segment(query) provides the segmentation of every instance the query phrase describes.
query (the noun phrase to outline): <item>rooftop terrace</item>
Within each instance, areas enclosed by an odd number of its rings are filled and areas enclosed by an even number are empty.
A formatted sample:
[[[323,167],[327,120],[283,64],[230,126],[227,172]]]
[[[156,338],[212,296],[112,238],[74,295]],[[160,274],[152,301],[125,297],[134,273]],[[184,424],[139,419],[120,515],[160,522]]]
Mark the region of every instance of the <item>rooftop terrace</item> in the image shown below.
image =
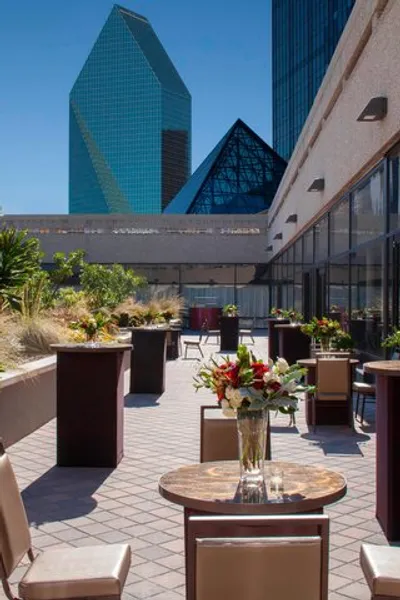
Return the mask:
[[[158,480],[161,475],[182,465],[199,462],[199,408],[201,404],[212,404],[214,399],[207,390],[196,393],[192,385],[192,378],[198,367],[198,360],[179,360],[167,363],[166,392],[159,397],[144,395],[125,395],[125,456],[117,469],[59,468],[55,466],[56,456],[55,420],[8,449],[28,513],[35,550],[66,546],[78,546],[120,542],[130,543],[132,550],[132,566],[124,591],[123,599],[179,600],[184,597],[183,510],[165,500],[158,494]],[[388,544],[375,517],[375,440],[373,410],[369,404],[366,411],[367,425],[361,428],[357,423],[355,434],[345,427],[318,427],[315,434],[309,433],[304,418],[304,405],[297,417],[297,427],[288,428],[288,417],[281,415],[272,419],[272,453],[274,459],[321,465],[340,472],[348,479],[348,492],[344,499],[325,510],[331,518],[329,600],[369,599],[370,595],[358,562],[361,542]],[[266,359],[267,340],[264,333],[255,338],[255,353]],[[207,355],[217,351],[218,347],[210,343],[204,346]],[[11,581],[19,579],[25,567],[18,567]]]

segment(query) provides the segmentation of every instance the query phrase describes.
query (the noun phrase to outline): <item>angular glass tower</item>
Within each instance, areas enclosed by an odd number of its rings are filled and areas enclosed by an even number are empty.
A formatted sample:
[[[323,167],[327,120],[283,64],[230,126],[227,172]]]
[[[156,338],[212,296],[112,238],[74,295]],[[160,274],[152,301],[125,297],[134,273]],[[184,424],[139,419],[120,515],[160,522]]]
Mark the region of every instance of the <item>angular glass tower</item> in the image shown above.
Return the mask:
[[[253,214],[269,208],[285,170],[287,163],[280,157],[252,130],[242,121],[238,119],[194,173],[164,212],[170,214]]]
[[[69,213],[161,213],[191,175],[191,96],[147,19],[115,4],[70,93],[69,194]]]
[[[341,35],[356,0],[272,0],[272,91],[273,113],[273,148],[288,161],[293,150]]]

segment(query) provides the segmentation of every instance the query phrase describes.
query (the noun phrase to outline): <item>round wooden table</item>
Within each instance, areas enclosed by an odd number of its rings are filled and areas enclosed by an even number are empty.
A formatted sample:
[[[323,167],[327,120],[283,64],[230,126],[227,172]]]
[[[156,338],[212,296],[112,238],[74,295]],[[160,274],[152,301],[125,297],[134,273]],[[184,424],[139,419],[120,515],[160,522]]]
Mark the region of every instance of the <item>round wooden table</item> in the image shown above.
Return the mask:
[[[283,498],[279,499],[267,489],[265,493],[247,495],[239,484],[239,461],[219,461],[185,466],[163,475],[159,482],[159,492],[166,499],[184,507],[184,525],[186,576],[186,598],[190,600],[194,598],[193,550],[188,538],[188,519],[193,515],[227,514],[234,515],[276,515],[302,513],[322,513],[324,506],[340,500],[346,493],[347,488],[346,481],[342,475],[319,466],[272,461],[267,461],[265,465],[266,488],[268,488],[269,477],[275,468],[283,471]],[[236,528],[232,525],[226,533],[226,537],[235,537]]]
[[[316,425],[348,425],[349,419],[349,408],[348,403],[336,400],[333,404],[326,401],[319,402],[317,399],[316,406]],[[304,358],[297,361],[300,366],[307,368],[307,377],[306,375],[307,384],[312,385],[316,385],[316,376],[317,358]],[[311,402],[306,399],[306,421],[308,425],[312,425],[312,417]],[[359,364],[359,360],[350,357],[350,364],[352,368],[350,371],[351,375],[350,390],[352,389],[354,367]],[[337,354],[334,358],[341,358]]]
[[[398,427],[400,416],[400,360],[383,360],[364,363],[364,370],[375,375],[376,389],[376,516],[389,542],[400,541],[400,489],[399,480],[400,442]]]

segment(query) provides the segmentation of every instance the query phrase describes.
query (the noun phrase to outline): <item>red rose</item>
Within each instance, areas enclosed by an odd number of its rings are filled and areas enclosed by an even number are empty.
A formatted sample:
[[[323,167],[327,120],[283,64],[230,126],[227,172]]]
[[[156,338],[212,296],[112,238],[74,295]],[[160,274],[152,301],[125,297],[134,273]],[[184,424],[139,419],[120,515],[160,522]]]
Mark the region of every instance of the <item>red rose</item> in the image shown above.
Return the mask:
[[[264,387],[264,383],[263,378],[264,373],[268,372],[269,370],[268,366],[267,366],[262,363],[252,363],[251,366],[254,376],[254,380],[255,380],[252,385],[255,389],[261,389]]]
[[[239,375],[240,367],[237,365],[233,365],[226,374],[226,376],[232,386],[235,388],[239,387]]]
[[[220,386],[222,385],[218,386],[216,390],[217,394],[218,402],[221,402],[225,397],[225,390],[224,386]]]
[[[270,389],[274,392],[278,392],[280,390],[281,386],[281,384],[277,381],[269,381],[267,384],[268,389]]]

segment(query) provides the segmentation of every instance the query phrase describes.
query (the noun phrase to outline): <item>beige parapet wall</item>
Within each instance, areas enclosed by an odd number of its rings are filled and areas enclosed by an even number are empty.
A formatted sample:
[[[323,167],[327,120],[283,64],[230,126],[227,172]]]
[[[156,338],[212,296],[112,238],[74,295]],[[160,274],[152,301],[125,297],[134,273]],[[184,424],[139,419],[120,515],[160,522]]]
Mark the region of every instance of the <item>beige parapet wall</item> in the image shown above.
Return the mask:
[[[56,417],[56,356],[50,356],[26,364],[17,370],[1,374],[0,379],[0,436],[7,447],[19,441]],[[126,372],[130,369],[130,352],[124,352],[124,368]],[[129,377],[125,377],[125,394],[129,389]]]

